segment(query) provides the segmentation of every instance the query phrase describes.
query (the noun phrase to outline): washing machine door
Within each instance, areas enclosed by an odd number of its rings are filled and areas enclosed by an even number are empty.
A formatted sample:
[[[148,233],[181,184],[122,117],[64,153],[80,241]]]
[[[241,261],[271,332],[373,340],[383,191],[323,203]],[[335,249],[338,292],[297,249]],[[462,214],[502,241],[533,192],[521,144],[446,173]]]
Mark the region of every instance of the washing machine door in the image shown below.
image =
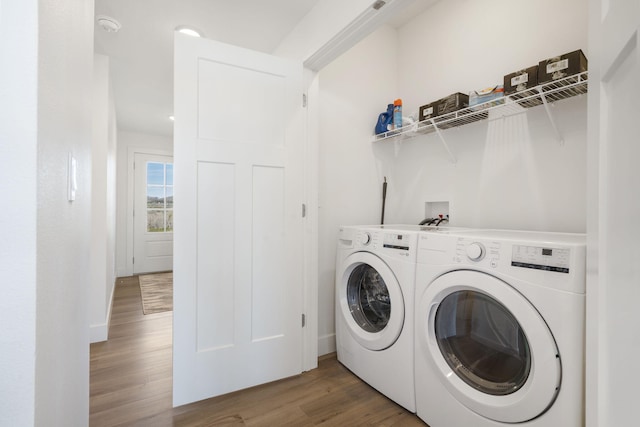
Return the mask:
[[[561,379],[561,366],[559,352],[552,334],[543,318],[531,303],[511,286],[498,278],[478,271],[454,271],[440,276],[428,286],[419,303],[418,315],[423,323],[418,330],[419,340],[437,375],[452,395],[471,410],[487,418],[504,423],[518,423],[534,419],[546,411],[553,403],[559,390]]]
[[[401,287],[391,268],[377,256],[369,252],[357,252],[349,256],[344,263],[345,268],[337,287],[338,307],[350,333],[356,341],[366,348],[374,351],[383,350],[391,346],[398,338],[402,330],[404,319],[404,302]]]

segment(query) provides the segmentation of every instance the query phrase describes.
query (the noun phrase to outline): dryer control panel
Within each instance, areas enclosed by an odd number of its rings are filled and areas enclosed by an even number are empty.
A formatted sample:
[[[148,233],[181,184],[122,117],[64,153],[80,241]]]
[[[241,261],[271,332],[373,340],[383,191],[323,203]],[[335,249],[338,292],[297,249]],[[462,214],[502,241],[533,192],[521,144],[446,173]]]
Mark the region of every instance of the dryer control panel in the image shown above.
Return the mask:
[[[475,264],[479,264],[488,267],[496,268],[500,260],[501,246],[500,242],[492,241],[482,241],[460,238],[456,240],[455,256],[454,261],[458,263],[465,261],[470,261]]]
[[[542,270],[564,273],[569,273],[570,259],[571,253],[569,248],[546,247],[536,246],[513,245],[512,250],[512,255],[511,266]]]
[[[503,251],[511,246],[511,254],[510,265],[516,267],[557,272],[562,273],[569,273],[571,257],[571,248],[552,246],[508,245],[503,249],[500,241],[483,241],[461,238],[457,240],[455,260],[454,261],[458,263],[466,261],[475,264],[493,268],[498,266]],[[504,260],[508,263],[509,259]]]
[[[585,287],[586,238],[582,235],[490,230],[453,231],[447,235],[424,233],[420,235],[416,263],[434,272],[441,272],[450,269],[469,269],[482,271],[492,274],[500,274],[511,278],[528,281],[540,286],[572,292],[584,293]]]

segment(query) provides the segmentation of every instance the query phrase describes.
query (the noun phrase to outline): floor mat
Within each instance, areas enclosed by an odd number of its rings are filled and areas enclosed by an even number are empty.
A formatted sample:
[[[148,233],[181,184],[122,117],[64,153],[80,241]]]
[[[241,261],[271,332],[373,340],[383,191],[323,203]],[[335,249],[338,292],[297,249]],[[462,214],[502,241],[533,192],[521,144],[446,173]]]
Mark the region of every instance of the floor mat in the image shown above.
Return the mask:
[[[139,275],[139,281],[141,293],[143,309],[144,315],[149,314],[172,311],[173,293],[173,272],[161,273]]]

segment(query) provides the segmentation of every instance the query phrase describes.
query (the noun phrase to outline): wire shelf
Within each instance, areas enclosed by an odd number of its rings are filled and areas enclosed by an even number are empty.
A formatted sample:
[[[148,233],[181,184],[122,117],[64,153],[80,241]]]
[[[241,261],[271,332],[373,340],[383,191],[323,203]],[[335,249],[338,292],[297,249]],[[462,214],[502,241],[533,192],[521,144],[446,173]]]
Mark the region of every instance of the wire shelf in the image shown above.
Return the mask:
[[[407,138],[437,132],[442,139],[442,135],[438,131],[465,125],[490,118],[505,117],[520,113],[530,108],[543,105],[547,108],[547,113],[552,124],[558,135],[558,139],[562,142],[562,137],[559,133],[548,108],[548,103],[552,103],[587,93],[588,87],[588,71],[571,76],[539,85],[532,88],[475,106],[466,108],[405,126],[400,129],[374,135],[373,142],[395,139],[400,137]]]

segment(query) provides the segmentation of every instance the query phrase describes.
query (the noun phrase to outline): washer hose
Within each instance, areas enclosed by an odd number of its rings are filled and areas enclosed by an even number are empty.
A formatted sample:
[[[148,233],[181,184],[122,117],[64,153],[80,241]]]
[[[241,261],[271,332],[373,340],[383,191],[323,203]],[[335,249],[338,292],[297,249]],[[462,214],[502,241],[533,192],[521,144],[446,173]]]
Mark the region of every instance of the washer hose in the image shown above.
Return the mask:
[[[382,204],[381,221],[381,225],[385,224],[384,223],[385,207],[386,200],[387,184],[387,182],[386,177],[385,175],[382,190]]]

